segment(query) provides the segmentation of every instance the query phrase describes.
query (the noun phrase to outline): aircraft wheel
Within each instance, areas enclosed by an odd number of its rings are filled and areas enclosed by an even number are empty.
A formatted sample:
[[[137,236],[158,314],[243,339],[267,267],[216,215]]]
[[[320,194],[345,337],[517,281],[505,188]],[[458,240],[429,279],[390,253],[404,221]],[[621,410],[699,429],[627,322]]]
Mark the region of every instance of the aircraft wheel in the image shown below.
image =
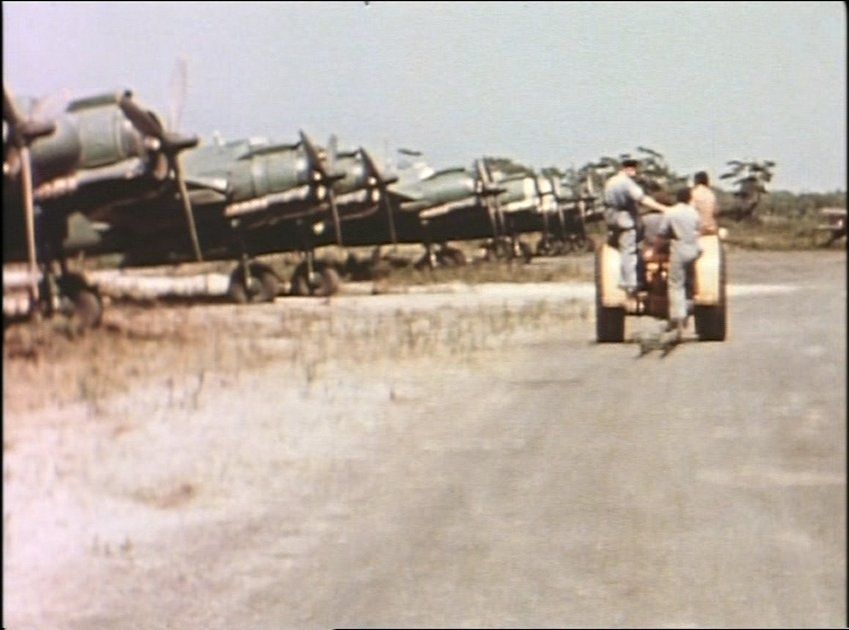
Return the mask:
[[[83,289],[71,298],[73,305],[73,312],[72,317],[76,322],[81,330],[84,330],[98,327],[102,321],[103,309],[102,303],[98,295],[90,289]]]
[[[311,278],[308,272],[306,263],[302,263],[295,270],[292,277],[290,294],[294,296],[329,296],[338,292],[341,283],[339,273],[331,264],[318,264]]]
[[[494,262],[498,259],[498,255],[494,244],[489,243],[484,246],[484,253],[483,260],[486,262]]]
[[[289,295],[292,295],[296,297],[303,297],[310,294],[310,281],[306,263],[304,261],[296,267],[292,274],[291,286],[289,288]]]
[[[426,252],[413,265],[416,270],[435,269],[436,265],[436,260],[437,256],[430,257]]]
[[[235,269],[231,275],[230,281],[229,294],[236,303],[242,304],[249,303],[272,302],[279,292],[279,281],[275,273],[265,265],[253,264],[249,268],[249,274],[247,287],[245,283],[242,268]]]
[[[340,285],[340,280],[338,272],[331,266],[325,266],[318,272],[318,276],[315,284],[312,288],[313,295],[320,296],[331,296],[338,292]]]
[[[444,247],[439,253],[437,257],[439,264],[448,267],[463,266],[467,264],[467,260],[465,255],[462,250],[452,247]]]
[[[76,274],[68,274],[58,279],[58,288],[61,296],[60,309],[68,314],[80,331],[98,327],[102,320],[103,310],[102,301],[94,289],[88,285],[82,277]]]
[[[291,281],[290,295],[295,296],[310,296],[310,289],[306,269],[299,266],[293,273]]]
[[[270,270],[262,270],[257,274],[256,278],[259,284],[259,292],[254,296],[256,302],[273,302],[279,291],[279,281],[276,275]]]
[[[567,243],[563,240],[556,240],[552,246],[551,253],[552,256],[560,256],[564,255],[568,252]]]

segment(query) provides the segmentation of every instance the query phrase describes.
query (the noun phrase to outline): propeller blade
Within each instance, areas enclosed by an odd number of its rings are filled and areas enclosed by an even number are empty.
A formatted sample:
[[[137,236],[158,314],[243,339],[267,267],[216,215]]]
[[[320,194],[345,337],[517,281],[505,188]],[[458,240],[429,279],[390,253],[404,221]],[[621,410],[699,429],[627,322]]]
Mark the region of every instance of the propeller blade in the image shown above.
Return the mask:
[[[185,103],[185,99],[187,90],[187,61],[183,56],[176,58],[169,85],[169,106],[168,129],[173,132],[179,129],[180,121]]]
[[[34,121],[25,119],[18,110],[9,91],[4,84],[3,116],[9,127],[11,145],[15,147],[17,154],[18,166],[20,170],[26,244],[27,248],[27,258],[30,275],[30,296],[35,304],[39,299],[39,291],[37,271],[37,256],[35,232],[35,217],[32,164],[29,146],[36,138],[53,133],[55,129],[55,123]]]
[[[132,99],[129,90],[121,98],[119,102],[121,110],[139,132],[146,136],[152,137],[160,141],[162,150],[166,153],[173,154],[195,146],[200,142],[196,136],[183,136],[174,132],[167,132],[153,113],[140,108]]]
[[[341,179],[345,176],[330,176],[317,147],[303,130],[299,130],[299,134],[301,143],[304,148],[310,169],[319,175],[317,184],[324,185],[327,192],[329,204],[332,216],[337,244],[342,247],[342,242],[341,225],[332,184],[335,179]]]
[[[330,172],[334,170],[334,166],[337,160],[338,152],[338,138],[335,134],[331,134],[328,140],[327,151],[327,161]]]
[[[331,186],[327,186],[328,196],[328,201],[329,203],[333,221],[337,245],[344,247],[342,236],[341,223],[335,198],[335,194]]]
[[[481,184],[481,196],[487,209],[489,219],[492,231],[493,239],[498,239],[500,230],[499,229],[502,219],[497,197],[493,192],[490,180],[490,174],[486,166],[486,160],[483,158],[475,161],[475,167],[478,179]]]
[[[185,182],[179,162],[179,153],[184,150],[196,146],[199,141],[197,137],[191,136],[185,136],[172,132],[167,132],[158,119],[152,112],[143,109],[132,99],[132,92],[128,90],[118,100],[120,109],[142,135],[157,139],[160,143],[159,154],[153,167],[152,172],[157,179],[165,179],[169,170],[173,173],[177,186],[192,244],[194,254],[197,261],[203,261],[192,207],[189,198]]]
[[[161,180],[165,178],[169,171],[173,173],[190,237],[195,258],[199,263],[203,260],[193,211],[179,161],[179,152],[198,145],[199,139],[193,136],[189,137],[166,131],[153,113],[143,109],[132,100],[132,93],[128,90],[119,98],[119,106],[124,114],[142,135],[157,139],[160,143],[158,155],[152,169],[154,177]]]
[[[35,224],[33,194],[32,167],[28,145],[20,148],[21,162],[21,180],[27,248],[31,287],[30,286],[31,298],[37,302],[39,298],[39,293],[37,277],[37,258],[35,240]]]
[[[28,145],[36,139],[40,137],[52,134],[55,130],[56,126],[54,122],[50,121],[40,121],[24,118],[15,105],[11,95],[4,84],[3,117],[9,127],[11,143],[18,148]]]
[[[327,178],[327,170],[322,162],[318,149],[306,133],[302,129],[299,133],[300,139],[308,159],[310,167],[321,175],[322,179]]]
[[[164,130],[158,119],[149,111],[143,109],[133,100],[131,91],[127,90],[122,95],[118,101],[119,106],[123,113],[131,122],[138,131],[144,135],[162,140],[164,135]]]
[[[196,261],[201,262],[203,261],[193,210],[188,193],[186,185],[179,162],[179,156],[175,153],[171,159],[171,169],[174,173],[178,188],[179,196],[181,200],[189,232]]]
[[[165,132],[161,138],[164,152],[172,155],[180,152],[186,149],[193,148],[199,144],[199,138],[195,136],[183,136],[176,133]]]
[[[359,148],[363,161],[371,176],[375,177],[377,181],[382,203],[383,203],[387,214],[387,222],[390,234],[390,239],[393,245],[393,250],[397,251],[398,244],[395,223],[394,213],[392,209],[387,189],[387,184],[397,181],[397,176],[392,178],[385,178],[379,170],[369,153],[362,147]]]
[[[378,168],[377,164],[369,153],[362,147],[359,148],[360,152],[366,166],[370,173],[376,178],[377,178],[381,185],[385,187],[399,180],[397,175],[386,175]]]
[[[24,119],[19,112],[13,101],[12,97],[4,83],[3,102],[3,118],[9,126],[11,132],[14,134],[24,121]]]

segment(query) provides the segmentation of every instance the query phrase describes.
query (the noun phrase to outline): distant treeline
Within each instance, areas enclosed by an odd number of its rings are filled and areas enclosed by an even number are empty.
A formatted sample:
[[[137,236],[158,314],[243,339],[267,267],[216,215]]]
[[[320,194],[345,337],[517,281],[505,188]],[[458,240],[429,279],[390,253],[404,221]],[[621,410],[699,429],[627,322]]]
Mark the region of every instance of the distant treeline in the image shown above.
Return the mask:
[[[809,216],[817,213],[821,208],[834,207],[846,208],[847,204],[847,192],[837,190],[825,193],[795,193],[783,190],[771,190],[761,197],[757,210],[757,214],[782,216],[791,218]],[[734,193],[718,190],[719,203],[721,207],[731,207],[734,202]]]

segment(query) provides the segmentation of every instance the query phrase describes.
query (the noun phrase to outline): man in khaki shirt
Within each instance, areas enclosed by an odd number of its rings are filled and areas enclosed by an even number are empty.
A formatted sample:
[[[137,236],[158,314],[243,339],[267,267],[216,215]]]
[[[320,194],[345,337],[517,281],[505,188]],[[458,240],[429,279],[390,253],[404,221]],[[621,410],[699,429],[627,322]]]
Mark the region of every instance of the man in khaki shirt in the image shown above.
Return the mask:
[[[709,179],[706,172],[700,171],[694,175],[694,185],[692,189],[692,198],[691,205],[695,207],[699,214],[701,229],[701,234],[716,234],[718,230],[716,218],[718,214],[718,208],[716,196],[709,186]]]

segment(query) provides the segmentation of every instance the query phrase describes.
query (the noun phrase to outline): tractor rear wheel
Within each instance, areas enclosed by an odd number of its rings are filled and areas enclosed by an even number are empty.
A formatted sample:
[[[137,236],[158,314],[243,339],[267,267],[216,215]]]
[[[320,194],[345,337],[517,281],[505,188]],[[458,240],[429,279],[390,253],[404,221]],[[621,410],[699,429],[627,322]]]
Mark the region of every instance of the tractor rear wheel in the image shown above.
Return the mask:
[[[602,343],[620,343],[624,341],[625,318],[625,309],[621,307],[604,307],[602,297],[602,248],[598,248],[595,258],[596,312],[596,326],[597,342]]]
[[[725,251],[721,247],[719,257],[720,268],[719,273],[719,303],[715,305],[695,305],[694,310],[695,327],[698,337],[701,341],[724,341],[726,337],[727,321],[726,274]]]

